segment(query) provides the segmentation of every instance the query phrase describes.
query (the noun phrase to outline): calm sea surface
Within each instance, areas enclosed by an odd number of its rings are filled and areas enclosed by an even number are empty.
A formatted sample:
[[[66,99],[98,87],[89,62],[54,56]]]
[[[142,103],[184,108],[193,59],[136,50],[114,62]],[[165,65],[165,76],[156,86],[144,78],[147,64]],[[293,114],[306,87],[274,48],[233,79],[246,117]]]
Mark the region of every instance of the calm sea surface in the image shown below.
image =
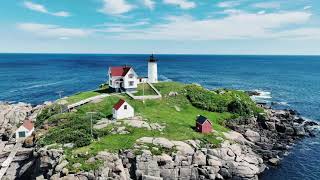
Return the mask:
[[[208,88],[218,88],[222,87],[247,90],[260,90],[263,94],[263,100],[277,102],[284,108],[292,108],[298,110],[304,117],[315,120],[320,120],[320,56],[226,56],[196,55],[159,55],[158,69],[159,73],[159,79],[165,81],[177,81],[189,83],[196,82]],[[43,54],[0,54],[0,101],[25,102],[37,104],[58,98],[57,91],[63,91],[63,95],[67,96],[78,92],[97,88],[99,84],[104,83],[107,77],[107,67],[115,65],[133,65],[140,76],[145,76],[147,72],[147,63],[148,55],[87,55]],[[284,160],[281,166],[276,169],[272,169],[265,173],[262,179],[274,180],[291,179],[320,179],[320,138],[308,138],[298,143]]]

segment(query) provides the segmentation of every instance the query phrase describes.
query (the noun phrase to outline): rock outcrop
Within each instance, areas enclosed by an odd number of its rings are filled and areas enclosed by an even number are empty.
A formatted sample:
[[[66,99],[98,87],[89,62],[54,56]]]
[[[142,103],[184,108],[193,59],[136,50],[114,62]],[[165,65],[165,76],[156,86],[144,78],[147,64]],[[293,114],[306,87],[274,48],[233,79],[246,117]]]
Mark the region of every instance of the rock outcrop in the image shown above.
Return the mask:
[[[253,149],[257,154],[261,155],[263,159],[271,165],[279,165],[279,157],[282,157],[284,154],[295,141],[303,137],[308,136],[314,136],[316,132],[317,123],[307,121],[300,117],[296,111],[290,110],[276,110],[269,108],[265,107],[265,114],[261,114],[257,117],[245,118],[240,118],[227,121],[227,126],[238,133],[243,134],[247,141],[242,139],[242,141]],[[229,138],[227,134],[226,138],[234,140],[232,136]],[[238,135],[239,139],[242,137]]]

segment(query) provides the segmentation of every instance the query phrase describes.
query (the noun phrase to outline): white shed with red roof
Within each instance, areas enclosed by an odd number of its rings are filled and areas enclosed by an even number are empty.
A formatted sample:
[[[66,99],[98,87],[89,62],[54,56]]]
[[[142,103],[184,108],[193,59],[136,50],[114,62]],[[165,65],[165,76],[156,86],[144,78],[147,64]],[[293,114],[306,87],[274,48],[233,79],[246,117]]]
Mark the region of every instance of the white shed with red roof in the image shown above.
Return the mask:
[[[34,126],[33,122],[29,120],[25,120],[21,126],[16,130],[16,139],[19,139],[27,137],[31,135],[34,130]]]
[[[134,108],[124,100],[122,99],[120,99],[113,107],[113,118],[116,119],[124,119],[134,117]]]

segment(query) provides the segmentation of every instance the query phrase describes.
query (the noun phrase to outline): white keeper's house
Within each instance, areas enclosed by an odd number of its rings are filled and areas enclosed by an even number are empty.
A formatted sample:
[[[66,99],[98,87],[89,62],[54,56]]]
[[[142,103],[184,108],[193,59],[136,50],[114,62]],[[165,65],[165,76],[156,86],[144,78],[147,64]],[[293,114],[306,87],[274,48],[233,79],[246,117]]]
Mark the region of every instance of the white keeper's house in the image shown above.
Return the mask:
[[[122,99],[120,99],[114,106],[112,111],[113,113],[113,118],[116,119],[124,119],[134,117],[134,108],[124,100]]]
[[[23,138],[25,138],[29,136],[33,133],[34,129],[34,124],[29,120],[25,120],[21,126],[17,129],[15,135],[16,133],[16,140]]]
[[[127,91],[132,92],[136,91],[139,83],[157,83],[158,81],[157,65],[157,61],[153,55],[151,55],[149,60],[148,61],[148,76],[147,78],[138,76],[133,67],[125,65],[126,66],[115,66],[109,67],[108,73],[109,81],[108,83],[110,91],[114,92],[118,92]]]

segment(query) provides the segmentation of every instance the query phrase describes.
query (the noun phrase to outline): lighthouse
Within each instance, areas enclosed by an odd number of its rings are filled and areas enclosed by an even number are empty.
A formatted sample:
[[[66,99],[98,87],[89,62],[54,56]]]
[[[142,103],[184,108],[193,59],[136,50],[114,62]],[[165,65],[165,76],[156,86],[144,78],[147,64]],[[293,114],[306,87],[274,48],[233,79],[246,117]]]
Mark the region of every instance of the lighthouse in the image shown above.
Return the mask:
[[[148,82],[151,83],[157,83],[158,81],[157,63],[157,61],[154,56],[153,53],[150,57],[150,59],[148,61]]]

